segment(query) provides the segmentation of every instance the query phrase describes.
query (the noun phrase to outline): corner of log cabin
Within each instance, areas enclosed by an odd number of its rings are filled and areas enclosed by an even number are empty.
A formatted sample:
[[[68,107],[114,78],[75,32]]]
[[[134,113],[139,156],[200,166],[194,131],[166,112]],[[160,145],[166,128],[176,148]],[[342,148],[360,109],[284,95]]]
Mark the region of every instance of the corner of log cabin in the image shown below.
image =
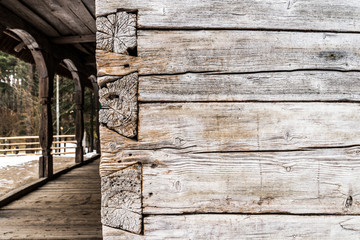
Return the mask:
[[[295,1],[255,0],[233,1],[189,0],[182,2],[163,0],[138,1],[96,0],[97,48],[96,52],[100,101],[102,105],[100,112],[102,199],[103,239],[191,239],[286,238],[355,239],[359,237],[360,191],[360,127],[360,85],[358,44],[360,40],[360,3],[356,1]]]

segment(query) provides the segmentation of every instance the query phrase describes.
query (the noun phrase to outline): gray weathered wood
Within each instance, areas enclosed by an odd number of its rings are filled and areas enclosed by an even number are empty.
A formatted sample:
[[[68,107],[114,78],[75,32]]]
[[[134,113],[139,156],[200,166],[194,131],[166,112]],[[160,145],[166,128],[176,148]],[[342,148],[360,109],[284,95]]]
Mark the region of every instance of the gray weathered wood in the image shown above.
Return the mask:
[[[246,239],[339,239],[359,239],[360,230],[359,226],[360,216],[302,216],[280,215],[231,215],[217,214],[215,215],[195,215],[173,216],[150,216],[145,218],[145,231],[144,236],[138,236],[119,230],[103,227],[103,235],[105,240],[115,240],[134,239],[138,240],[179,239]]]
[[[102,228],[102,235],[104,240],[141,240],[146,238],[142,235],[140,235],[132,233],[122,230],[114,228],[113,228],[103,225]]]
[[[98,17],[96,20],[97,29],[98,31],[96,36],[97,40],[97,49],[99,49],[117,53],[122,54],[128,54],[128,51],[135,48],[137,43],[136,38],[136,20],[137,18],[136,13],[129,13],[123,11],[115,13],[102,17]]]
[[[100,193],[99,160],[94,162],[72,170],[47,183],[18,200],[11,203],[1,208],[0,213],[0,239],[101,239],[102,235],[101,231],[100,210],[101,200]]]
[[[133,164],[122,170],[101,177],[102,207],[101,212],[103,224],[112,227],[121,229],[139,234],[142,230],[142,177],[141,164]]]
[[[360,16],[356,13],[360,11],[360,4],[358,0],[340,1],[336,0],[314,1],[278,0],[264,0],[260,1],[248,0],[237,1],[235,0],[224,0],[220,1],[212,0],[203,1],[195,0],[176,1],[170,0],[150,0],[146,1],[138,0],[109,0],[105,1],[101,0],[96,0],[96,15],[104,15],[120,9],[137,9],[139,12],[139,27],[146,28],[222,28],[249,29],[290,29],[336,31],[359,31],[360,27]]]
[[[360,214],[360,188],[359,183],[360,163],[359,159],[360,147],[353,148],[294,152],[252,153],[225,153],[191,154],[169,151],[123,151],[124,161],[130,152],[132,154],[131,161],[139,154],[142,161],[148,162],[143,169],[143,210],[145,214],[204,213],[267,213],[335,214]]]
[[[99,100],[102,107],[99,112],[99,121],[110,129],[111,129],[127,137],[132,137],[136,136],[137,132],[138,111],[137,98],[138,81],[138,77],[137,73],[133,73],[123,77],[112,78],[112,82],[107,82],[106,85],[99,89]]]
[[[168,74],[192,72],[222,72],[226,73],[233,72],[237,73],[267,71],[285,71],[301,69],[311,69],[356,70],[360,69],[359,63],[360,57],[355,49],[359,49],[360,35],[350,34],[338,34],[303,32],[275,32],[253,31],[144,31],[138,31],[138,57],[124,55],[97,50],[98,76],[107,75],[125,75],[138,70],[139,75],[150,74]]]
[[[170,146],[139,144],[138,149],[134,146],[128,147],[127,144],[136,142],[123,137],[117,137],[115,133],[103,128],[101,134],[104,143],[102,151],[101,172],[105,173],[115,171],[125,165],[140,161],[143,165],[143,210],[145,214],[174,214],[194,212],[203,213],[215,212],[240,213],[263,213],[274,212],[312,214],[360,214],[358,197],[360,190],[358,185],[360,168],[359,154],[360,148],[356,147],[282,152],[225,152],[203,153],[193,152],[191,148],[175,150],[176,146]]]
[[[139,126],[138,135],[139,145],[150,143],[154,146],[171,146],[179,148],[190,148],[194,151],[245,151],[268,150],[289,150],[322,147],[337,147],[360,144],[360,130],[358,126],[360,119],[360,105],[353,103],[172,103],[167,104],[140,104],[139,109]]]
[[[353,101],[360,101],[360,74],[356,72],[311,71],[302,71],[298,72],[284,72],[270,73],[217,75],[211,74],[190,74],[158,76],[143,76],[139,78],[139,101],[147,102],[158,101],[181,101],[185,102],[190,101],[342,101],[346,100]]]

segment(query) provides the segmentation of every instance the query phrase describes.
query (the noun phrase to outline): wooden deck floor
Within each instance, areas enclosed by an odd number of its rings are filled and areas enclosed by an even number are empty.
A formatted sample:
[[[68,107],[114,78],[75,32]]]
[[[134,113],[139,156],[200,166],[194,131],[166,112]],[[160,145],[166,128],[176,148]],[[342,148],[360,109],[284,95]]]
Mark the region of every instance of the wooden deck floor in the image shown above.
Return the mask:
[[[101,199],[100,186],[100,179],[98,171],[99,160],[75,169],[46,184],[35,191],[20,199],[11,203],[0,209],[0,239],[102,239],[100,212],[100,203]]]

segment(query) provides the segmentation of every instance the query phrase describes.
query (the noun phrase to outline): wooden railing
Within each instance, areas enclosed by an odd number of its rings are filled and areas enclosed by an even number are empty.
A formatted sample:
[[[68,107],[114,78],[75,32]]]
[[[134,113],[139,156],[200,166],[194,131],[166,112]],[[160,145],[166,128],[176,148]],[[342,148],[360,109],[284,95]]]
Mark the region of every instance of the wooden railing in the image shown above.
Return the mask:
[[[41,148],[39,140],[39,136],[17,136],[15,137],[0,137],[0,157],[6,156],[25,155],[41,155]],[[52,155],[71,154],[75,154],[74,149],[75,151],[76,146],[75,135],[54,135],[53,137],[54,139],[52,147]],[[70,149],[73,151],[65,151]],[[68,144],[75,144],[71,146]],[[59,139],[59,141],[56,140]]]

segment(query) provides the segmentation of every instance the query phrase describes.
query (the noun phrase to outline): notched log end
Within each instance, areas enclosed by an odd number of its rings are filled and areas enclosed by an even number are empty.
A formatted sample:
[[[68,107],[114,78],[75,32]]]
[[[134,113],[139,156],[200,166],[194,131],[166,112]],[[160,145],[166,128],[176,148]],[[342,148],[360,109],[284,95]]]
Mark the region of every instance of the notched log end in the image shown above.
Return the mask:
[[[98,17],[96,21],[97,28],[97,32],[96,39],[97,49],[100,49],[121,54],[124,54],[133,56],[137,56],[137,38],[136,34],[137,18],[137,13],[123,11],[119,11],[119,12],[107,15],[107,16]]]
[[[142,198],[141,200],[142,192],[142,167],[140,163],[136,163],[117,172],[115,172],[101,178],[102,206],[101,211],[102,223],[107,226],[120,229],[141,235],[142,229]]]
[[[138,85],[138,73],[133,73],[118,79],[112,82],[107,82],[104,87],[99,90],[99,100],[102,106],[99,112],[99,122],[108,128],[126,137],[132,138],[137,136],[137,131],[138,109],[137,97]]]

